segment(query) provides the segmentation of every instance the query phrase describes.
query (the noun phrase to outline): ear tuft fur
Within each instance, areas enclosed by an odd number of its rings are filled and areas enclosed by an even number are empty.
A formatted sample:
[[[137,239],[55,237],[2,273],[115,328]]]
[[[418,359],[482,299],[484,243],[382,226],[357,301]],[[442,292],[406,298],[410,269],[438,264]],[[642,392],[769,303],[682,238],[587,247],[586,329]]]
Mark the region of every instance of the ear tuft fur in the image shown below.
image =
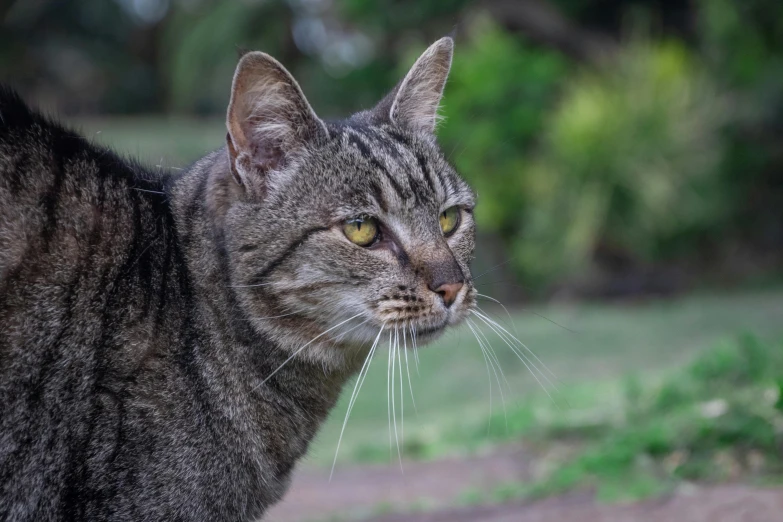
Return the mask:
[[[393,122],[408,126],[414,129],[429,132],[433,132],[439,119],[438,109],[451,65],[453,53],[454,43],[450,37],[444,37],[432,44],[419,58],[398,87],[389,111],[388,117]]]

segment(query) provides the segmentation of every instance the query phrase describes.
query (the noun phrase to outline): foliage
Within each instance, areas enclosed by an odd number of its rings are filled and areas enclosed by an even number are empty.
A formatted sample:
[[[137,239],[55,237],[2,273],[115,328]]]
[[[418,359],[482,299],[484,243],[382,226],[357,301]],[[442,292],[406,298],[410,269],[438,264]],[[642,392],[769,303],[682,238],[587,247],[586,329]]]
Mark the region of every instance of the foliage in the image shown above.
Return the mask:
[[[473,24],[470,44],[461,48],[455,58],[445,96],[443,112],[446,122],[438,133],[450,159],[471,182],[480,196],[480,204],[476,210],[479,221],[486,230],[493,230],[509,238],[517,232],[520,209],[534,200],[536,195],[527,190],[537,179],[528,175],[526,152],[532,148],[543,129],[548,108],[554,104],[560,86],[569,69],[567,60],[556,52],[536,49],[498,29],[485,17]]]
[[[645,394],[640,402],[637,391],[632,391],[624,422],[614,426],[607,436],[589,443],[578,457],[564,463],[551,475],[526,488],[525,494],[538,495],[555,493],[576,487],[594,486],[599,498],[610,499],[644,496],[672,487],[680,480],[712,481],[750,476],[779,475],[783,473],[783,430],[783,411],[776,407],[780,392],[778,381],[783,374],[783,343],[767,344],[750,335],[744,335],[732,343],[719,346],[703,354],[684,370],[672,376]]]

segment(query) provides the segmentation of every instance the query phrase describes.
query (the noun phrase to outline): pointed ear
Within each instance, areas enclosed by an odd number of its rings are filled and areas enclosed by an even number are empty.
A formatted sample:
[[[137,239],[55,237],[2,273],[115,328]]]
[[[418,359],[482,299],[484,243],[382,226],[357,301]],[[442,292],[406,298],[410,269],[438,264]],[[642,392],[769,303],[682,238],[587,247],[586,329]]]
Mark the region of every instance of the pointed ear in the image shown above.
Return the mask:
[[[227,147],[232,173],[237,181],[247,189],[260,194],[265,191],[266,174],[283,166],[288,158],[309,144],[318,144],[328,136],[325,125],[315,114],[292,75],[278,62],[269,55],[259,52],[249,52],[240,59],[233,80],[231,96],[227,116]]]
[[[438,109],[451,65],[454,43],[450,37],[444,37],[432,44],[417,60],[400,84],[376,107],[376,111],[380,111],[386,113],[376,115],[386,120],[421,131],[433,132],[438,121]]]

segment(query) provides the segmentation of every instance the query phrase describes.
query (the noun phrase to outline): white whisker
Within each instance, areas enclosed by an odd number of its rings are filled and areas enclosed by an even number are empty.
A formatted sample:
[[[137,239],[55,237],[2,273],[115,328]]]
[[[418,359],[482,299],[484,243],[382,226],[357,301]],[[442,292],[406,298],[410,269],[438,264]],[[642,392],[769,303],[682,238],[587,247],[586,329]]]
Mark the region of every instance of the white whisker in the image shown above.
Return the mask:
[[[272,319],[290,316],[293,315],[300,313],[302,313],[298,311],[294,311],[294,312],[287,313],[273,316],[269,316],[257,318],[252,318],[255,320],[261,320]]]
[[[569,332],[577,334],[578,332],[559,323],[547,317],[532,310],[522,308],[522,310],[532,314],[545,320]]]
[[[415,327],[412,323],[410,326],[412,343],[413,345],[414,358],[415,362],[417,375],[420,375],[419,370],[419,363],[418,348]]]
[[[489,388],[489,410],[487,431],[489,432],[491,424],[492,404],[492,388],[491,375],[489,365],[488,357],[483,346],[482,346],[481,342],[476,335],[475,331],[469,326],[474,335],[479,343],[479,347],[482,354],[487,372]]]
[[[513,340],[526,350],[537,362],[541,364],[546,371],[556,380],[558,380],[557,376],[548,368],[534,352],[523,343],[495,321],[494,321],[482,313],[483,312],[480,308],[476,307],[479,310],[472,310],[471,312],[478,315],[481,318],[495,324],[498,328],[504,332]],[[555,388],[557,388],[554,384],[550,382]]]
[[[388,422],[389,440],[390,462],[393,460],[391,427],[392,425],[391,416],[391,371],[392,349],[392,333],[390,329],[389,334],[389,351],[387,365],[387,410]]]
[[[511,388],[509,383],[503,372],[502,367],[492,344],[487,337],[484,332],[480,329],[478,324],[471,322],[476,330],[476,334],[481,337],[484,341],[488,356],[490,356],[490,360],[493,361],[500,373],[506,385],[508,391],[511,392]]]
[[[514,258],[510,258],[505,261],[498,264],[485,271],[474,277],[473,276],[473,281],[475,281],[479,279],[485,275],[491,272],[512,261],[513,259]]]
[[[396,344],[391,349],[390,353],[391,355],[391,396],[392,416],[395,440],[399,459],[401,472],[402,472],[402,466],[401,455],[397,425],[395,398],[395,366],[396,358],[395,360]]]
[[[540,374],[549,384],[557,389],[540,369],[534,364],[532,360],[526,358],[524,354],[510,342],[506,335],[501,331],[501,329],[507,333],[504,329],[484,316],[474,311],[471,311],[494,332],[499,336],[525,366],[553,403],[557,406],[557,401],[554,400],[548,389],[537,375]]]
[[[479,337],[476,332],[476,327],[472,322],[467,322],[468,326],[473,332],[482,350],[486,350],[486,355],[490,363],[490,366],[496,378],[498,388],[501,398],[502,405],[503,407],[506,426],[508,426],[507,411],[505,404],[505,400],[499,376],[492,358],[489,351],[489,347],[484,347],[482,341]],[[499,365],[499,361],[497,364]]]
[[[340,333],[339,335],[335,337],[332,343],[333,344],[335,343],[333,342],[338,342],[344,338],[347,334],[359,328],[367,323],[372,319],[369,318],[364,321],[344,332]]]
[[[361,369],[355,386],[351,396],[342,428],[338,440],[329,480],[331,481],[334,471],[343,435],[345,431],[349,417],[367,374],[374,354],[385,325],[385,323],[381,327],[365,360]]]
[[[507,315],[510,323],[513,327],[518,337],[519,333],[513,320],[507,308],[500,301],[485,294],[482,294],[477,292],[476,295],[483,298],[490,300],[496,303],[501,306]]]
[[[408,353],[405,328],[403,324],[403,332],[402,330],[403,338],[403,349],[405,356],[405,360],[407,377],[409,385],[411,399],[414,410],[418,417],[418,413],[416,405],[412,388],[411,378],[409,368]]]
[[[303,350],[324,335],[350,321],[360,316],[363,313],[359,313],[341,322],[318,335],[298,349],[279,366],[258,385],[251,390],[251,392],[263,385],[284,366]]]
[[[395,343],[397,355],[397,362],[399,378],[400,407],[401,415],[400,414],[401,423],[401,439],[403,443],[402,447],[404,448],[404,389],[403,385],[401,357],[398,332],[397,328],[395,326]]]

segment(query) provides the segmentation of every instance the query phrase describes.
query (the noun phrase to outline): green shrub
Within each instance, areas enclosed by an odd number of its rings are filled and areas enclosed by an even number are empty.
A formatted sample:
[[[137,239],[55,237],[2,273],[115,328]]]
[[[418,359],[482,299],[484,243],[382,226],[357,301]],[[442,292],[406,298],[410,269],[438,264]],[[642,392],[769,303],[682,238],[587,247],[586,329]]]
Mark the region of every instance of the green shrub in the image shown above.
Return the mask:
[[[496,27],[488,18],[478,18],[469,29],[469,43],[462,45],[455,55],[442,109],[445,121],[439,130],[439,136],[448,157],[473,185],[479,195],[480,204],[475,209],[483,230],[494,231],[509,240],[519,232],[520,211],[531,204],[537,196],[530,186],[538,182],[538,177],[529,175],[528,166],[532,149],[543,131],[547,112],[553,107],[569,69],[568,61],[557,52],[534,47]]]
[[[472,26],[470,41],[456,54],[442,112],[447,119],[439,133],[448,157],[476,188],[480,200],[475,214],[483,231],[493,231],[506,241],[519,276],[540,287],[561,277],[578,277],[589,271],[592,254],[601,242],[642,261],[659,261],[682,251],[693,252],[693,238],[725,221],[733,193],[719,174],[724,152],[723,129],[730,114],[722,94],[685,46],[674,41],[630,43],[608,66],[577,71],[564,57],[553,51],[533,48],[481,19]]]
[[[686,48],[675,42],[637,43],[629,45],[609,69],[585,71],[571,81],[562,101],[547,122],[543,146],[536,160],[527,167],[531,177],[538,176],[535,201],[520,211],[521,231],[514,246],[520,272],[546,282],[558,276],[579,276],[589,271],[591,258],[599,244],[605,244],[635,260],[656,262],[693,247],[692,238],[723,221],[731,193],[718,174],[723,152],[722,131],[727,112],[721,96]]]

